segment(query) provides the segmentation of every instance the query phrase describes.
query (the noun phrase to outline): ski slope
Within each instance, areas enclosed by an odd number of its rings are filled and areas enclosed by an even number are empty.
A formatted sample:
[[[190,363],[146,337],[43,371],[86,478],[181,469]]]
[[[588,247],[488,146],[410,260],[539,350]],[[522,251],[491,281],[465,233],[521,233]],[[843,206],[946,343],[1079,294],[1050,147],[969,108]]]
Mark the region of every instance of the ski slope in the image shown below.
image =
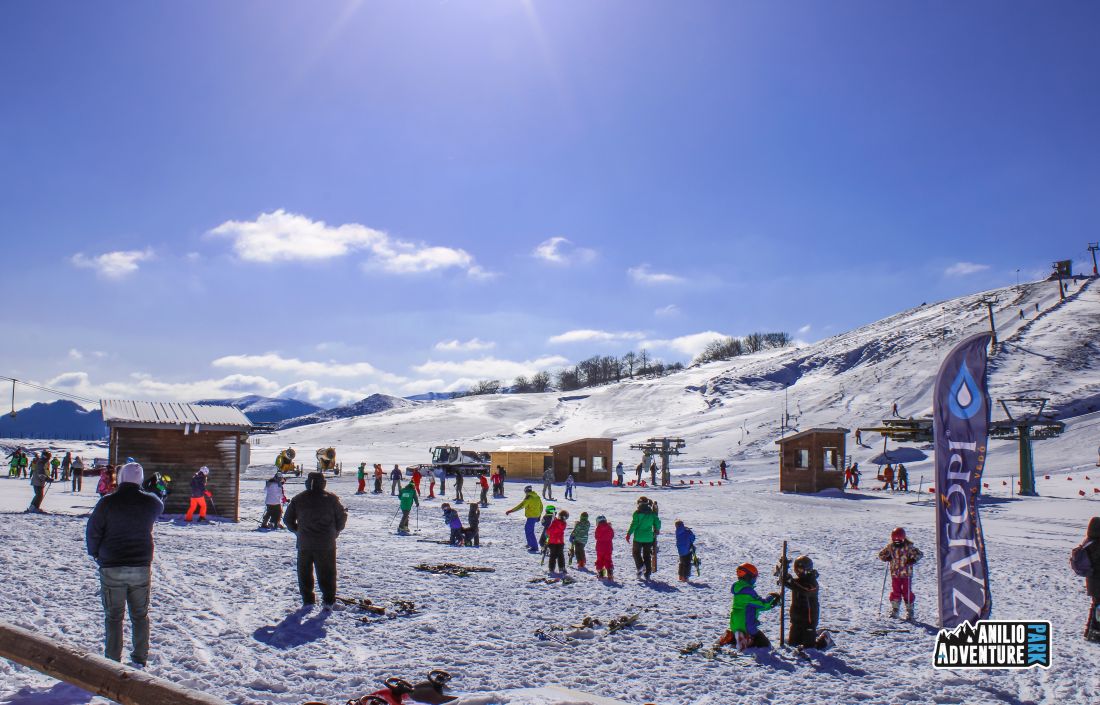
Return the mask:
[[[923,415],[931,409],[931,379],[951,344],[989,325],[979,295],[921,307],[818,343],[714,363],[658,379],[635,380],[570,394],[499,395],[443,401],[257,436],[252,470],[242,484],[242,522],[196,526],[164,521],[156,527],[151,672],[237,703],[297,704],[311,698],[337,704],[370,691],[387,675],[419,680],[432,667],[450,670],[463,705],[506,703],[560,704],[584,701],[543,687],[554,684],[635,704],[724,705],[731,703],[1095,703],[1100,696],[1099,647],[1080,639],[1088,600],[1066,561],[1091,516],[1100,515],[1097,390],[1096,284],[1073,285],[1064,303],[1048,281],[995,291],[1001,348],[991,359],[991,394],[1043,394],[1068,415],[1065,435],[1034,444],[1040,498],[1015,497],[1016,446],[995,441],[987,463],[987,489],[981,508],[987,544],[995,619],[1049,619],[1053,625],[1053,665],[1048,671],[940,671],[931,668],[935,629],[934,514],[927,491],[932,459],[907,461],[915,492],[897,494],[871,489],[882,441],[848,450],[865,469],[864,490],[834,496],[778,494],[775,446],[785,390],[794,426],[873,425],[897,402],[902,415]],[[417,536],[394,536],[395,497],[355,495],[351,473],[329,484],[350,509],[349,525],[339,541],[340,594],[374,600],[411,599],[419,609],[413,616],[362,623],[356,610],[299,619],[292,535],[253,531],[262,510],[262,482],[279,448],[336,446],[343,464],[425,462],[430,445],[453,443],[482,451],[510,445],[544,445],[586,436],[615,436],[617,457],[635,464],[629,443],[665,434],[686,438],[688,455],[677,460],[672,489],[579,487],[570,513],[607,514],[617,532],[615,585],[575,571],[576,584],[531,584],[544,570],[524,549],[521,518],[503,513],[519,500],[521,483],[508,483],[508,498],[482,511],[481,548],[457,548],[417,539],[445,539],[438,500],[424,501]],[[9,540],[0,544],[0,571],[10,588],[0,593],[3,618],[94,651],[101,647],[102,629],[95,566],[83,551],[84,524],[95,499],[89,484],[79,496],[58,485],[45,499],[49,517],[20,514],[32,495],[25,481],[0,479],[0,508]],[[833,631],[838,646],[806,663],[785,653],[713,660],[678,654],[689,643],[714,641],[726,627],[732,569],[747,560],[760,567],[762,594],[784,539],[794,554],[809,553],[821,572],[822,627]],[[897,524],[927,553],[915,576],[918,623],[911,626],[878,616],[884,568],[875,555]],[[665,524],[656,581],[636,582],[624,537],[634,503],[642,492],[658,499]],[[0,703],[70,704],[103,702],[30,671],[0,660]],[[703,573],[688,585],[676,582],[672,522],[679,517],[696,531]],[[420,562],[454,562],[495,569],[466,579],[414,571]],[[616,633],[572,628],[586,615],[603,620],[636,612],[638,624]],[[732,481],[712,486],[720,458],[731,461]],[[763,630],[777,642],[779,614],[763,616]],[[930,451],[889,445],[890,453],[910,458]]]

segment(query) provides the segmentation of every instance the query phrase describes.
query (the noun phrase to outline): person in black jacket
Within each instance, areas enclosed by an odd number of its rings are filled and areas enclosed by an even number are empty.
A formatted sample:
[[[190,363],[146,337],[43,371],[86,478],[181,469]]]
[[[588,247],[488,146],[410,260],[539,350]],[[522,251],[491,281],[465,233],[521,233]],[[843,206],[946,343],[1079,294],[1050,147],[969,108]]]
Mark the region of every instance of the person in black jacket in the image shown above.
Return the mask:
[[[1088,524],[1085,546],[1092,569],[1092,575],[1086,577],[1086,592],[1092,598],[1084,635],[1088,641],[1100,642],[1100,517],[1093,517]]]
[[[330,611],[335,604],[337,576],[336,563],[336,537],[346,526],[347,512],[336,495],[325,491],[326,483],[323,473],[313,472],[307,476],[305,491],[295,496],[290,502],[284,517],[284,524],[297,536],[297,573],[299,589],[304,605],[316,604],[314,589],[314,570],[322,595],[323,608]]]
[[[789,611],[790,623],[788,642],[791,646],[823,649],[829,645],[828,635],[818,633],[819,608],[818,575],[809,556],[801,555],[793,561],[793,573],[786,576],[785,585],[792,592]]]
[[[140,490],[144,470],[138,463],[128,463],[119,470],[119,484],[116,491],[103,497],[92,511],[86,530],[86,550],[99,564],[105,631],[104,656],[109,659],[121,661],[123,638],[122,630],[125,613],[128,606],[132,627],[132,643],[131,660],[142,667],[147,663],[150,643],[150,628],[148,612],[150,602],[151,564],[154,552],[153,525],[163,511],[163,503],[159,498]]]

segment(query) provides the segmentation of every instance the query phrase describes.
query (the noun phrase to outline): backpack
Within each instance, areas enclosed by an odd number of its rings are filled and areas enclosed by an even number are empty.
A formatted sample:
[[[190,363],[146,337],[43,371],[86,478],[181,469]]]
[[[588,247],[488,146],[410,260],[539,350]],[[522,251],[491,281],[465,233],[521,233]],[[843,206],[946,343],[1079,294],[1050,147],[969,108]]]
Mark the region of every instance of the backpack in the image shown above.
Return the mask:
[[[1092,577],[1094,569],[1087,550],[1093,541],[1088,541],[1072,549],[1069,561],[1071,568],[1076,575],[1082,577]]]

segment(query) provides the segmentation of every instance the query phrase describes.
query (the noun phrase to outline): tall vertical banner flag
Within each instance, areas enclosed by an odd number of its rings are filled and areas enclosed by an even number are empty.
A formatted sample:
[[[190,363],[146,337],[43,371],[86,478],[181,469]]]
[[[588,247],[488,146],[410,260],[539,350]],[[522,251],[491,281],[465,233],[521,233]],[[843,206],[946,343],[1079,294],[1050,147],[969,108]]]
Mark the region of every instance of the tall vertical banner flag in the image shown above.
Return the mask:
[[[933,402],[936,484],[937,569],[940,628],[954,628],[965,622],[974,623],[989,616],[991,605],[985,547],[977,506],[986,455],[991,408],[986,383],[987,351],[992,335],[985,332],[966,339],[952,349],[942,364],[936,379]]]

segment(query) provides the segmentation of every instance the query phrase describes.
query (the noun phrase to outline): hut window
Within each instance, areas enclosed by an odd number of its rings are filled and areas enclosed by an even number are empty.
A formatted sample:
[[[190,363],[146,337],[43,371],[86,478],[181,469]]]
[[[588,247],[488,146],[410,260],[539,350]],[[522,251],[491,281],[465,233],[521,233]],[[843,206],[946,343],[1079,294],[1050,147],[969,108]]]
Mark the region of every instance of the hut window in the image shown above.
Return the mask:
[[[809,468],[809,449],[798,449],[796,460],[796,468]]]
[[[594,456],[593,461],[592,472],[605,472],[604,460],[603,456]]]
[[[823,466],[826,471],[840,471],[837,462],[838,453],[836,448],[824,448]]]

